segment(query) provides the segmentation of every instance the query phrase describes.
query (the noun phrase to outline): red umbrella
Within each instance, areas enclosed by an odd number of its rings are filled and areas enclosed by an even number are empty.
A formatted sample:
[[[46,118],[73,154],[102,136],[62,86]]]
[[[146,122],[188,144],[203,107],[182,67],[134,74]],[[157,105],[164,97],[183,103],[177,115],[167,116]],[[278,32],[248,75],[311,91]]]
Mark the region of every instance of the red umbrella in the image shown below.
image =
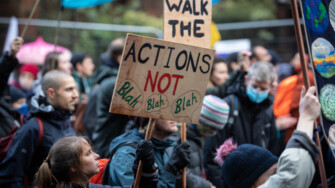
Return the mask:
[[[52,44],[45,42],[41,36],[39,36],[36,41],[22,45],[19,52],[18,51],[17,57],[20,63],[25,64],[27,63],[32,64],[42,65],[44,62],[46,55],[50,52],[55,51],[59,52],[63,53],[67,53],[71,56],[71,52],[68,49],[61,46],[57,46],[55,50],[55,46]]]

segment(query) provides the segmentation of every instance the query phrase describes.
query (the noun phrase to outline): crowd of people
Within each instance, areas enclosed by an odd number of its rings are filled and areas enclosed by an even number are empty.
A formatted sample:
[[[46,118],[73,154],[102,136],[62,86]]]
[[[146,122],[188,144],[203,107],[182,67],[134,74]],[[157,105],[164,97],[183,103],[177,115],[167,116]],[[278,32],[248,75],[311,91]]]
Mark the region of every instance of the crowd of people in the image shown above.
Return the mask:
[[[39,188],[50,187],[133,187],[135,178],[141,178],[139,188],[167,188],[182,187],[182,171],[186,167],[186,186],[192,188],[210,188],[297,187],[316,187],[320,182],[317,176],[316,163],[320,151],[313,141],[313,126],[320,113],[320,106],[314,85],[305,90],[298,56],[293,57],[291,63],[282,63],[278,54],[261,46],[255,46],[251,50],[233,53],[224,58],[215,56],[198,124],[187,124],[187,142],[181,142],[179,130],[180,122],[156,119],[151,139],[145,141],[145,134],[150,119],[146,118],[108,113],[121,59],[125,38],[118,38],[112,41],[106,52],[101,55],[99,63],[93,61],[93,57],[84,52],[74,52],[71,56],[58,52],[49,52],[42,67],[31,64],[21,65],[16,56],[24,40],[18,36],[11,44],[10,50],[2,55],[0,61],[0,145],[5,148],[0,148],[0,187],[35,187]],[[142,168],[140,177],[135,176],[141,160]],[[10,80],[10,74],[14,74],[14,79]]]

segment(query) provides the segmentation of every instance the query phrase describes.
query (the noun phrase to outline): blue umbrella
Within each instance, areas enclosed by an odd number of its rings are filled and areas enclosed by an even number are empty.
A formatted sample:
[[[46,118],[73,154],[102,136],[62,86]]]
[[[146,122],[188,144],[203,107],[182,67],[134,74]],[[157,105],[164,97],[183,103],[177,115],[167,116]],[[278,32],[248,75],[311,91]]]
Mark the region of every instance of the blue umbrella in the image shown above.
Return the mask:
[[[77,8],[92,7],[103,4],[105,3],[115,1],[113,0],[62,0],[62,6],[66,8]]]
[[[221,0],[212,0],[212,5],[213,5],[219,2]]]

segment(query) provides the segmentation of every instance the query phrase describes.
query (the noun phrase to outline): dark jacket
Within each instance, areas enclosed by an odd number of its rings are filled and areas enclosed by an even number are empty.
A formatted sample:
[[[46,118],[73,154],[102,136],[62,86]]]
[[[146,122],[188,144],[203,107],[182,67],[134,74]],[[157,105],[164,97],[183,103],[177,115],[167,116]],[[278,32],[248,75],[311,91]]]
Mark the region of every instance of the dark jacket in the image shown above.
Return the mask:
[[[18,125],[19,127],[20,114],[16,111],[13,110],[9,102],[9,98],[10,94],[9,92],[8,81],[10,74],[15,68],[18,64],[19,63],[17,59],[9,56],[7,52],[0,57],[0,138],[7,136],[10,131],[13,127],[14,125]]]
[[[111,142],[114,138],[120,135],[125,132],[125,126],[129,120],[128,116],[124,115],[109,113],[109,110],[112,98],[114,88],[116,80],[116,77],[110,77],[103,81],[100,86],[97,90],[96,106],[97,114],[97,119],[92,136],[93,146],[94,144],[94,150],[102,157],[108,157],[108,149]]]
[[[118,70],[117,69],[113,69],[103,65],[100,67],[104,67],[102,69],[96,77],[96,83],[93,88],[90,94],[89,95],[89,99],[86,108],[84,116],[83,123],[84,124],[87,136],[92,140],[92,135],[95,127],[97,123],[97,98],[99,89],[102,82],[102,81],[111,77],[116,77],[118,72]]]
[[[187,141],[190,145],[191,151],[191,157],[190,164],[187,168],[187,187],[192,188],[211,188],[211,183],[202,177],[203,165],[203,153],[201,137],[200,135],[194,126],[195,125],[187,124]]]
[[[118,148],[113,157],[109,167],[109,184],[119,186],[132,184],[134,180],[134,175],[132,170],[132,166],[135,159],[136,149],[131,146],[123,146]],[[155,162],[158,167],[158,188],[174,188],[176,179],[174,175],[164,170],[163,169],[164,164],[168,161],[170,152],[172,151],[172,147],[175,143],[172,140],[162,141],[152,138],[151,138],[154,148]],[[129,132],[125,133],[118,137],[114,139],[110,146],[110,152],[119,145],[126,142],[138,142],[144,139],[144,134],[138,132],[138,129],[134,129]],[[167,150],[171,149],[170,151]]]
[[[215,136],[207,138],[205,144],[204,156],[205,160],[205,167],[207,178],[218,188],[223,187],[223,179],[221,175],[221,167],[213,161],[216,153],[216,149],[227,139],[231,137],[236,141],[238,145],[245,144],[245,143],[254,144],[270,150],[273,154],[278,155],[277,150],[277,138],[275,122],[273,117],[268,113],[271,108],[271,100],[267,99],[260,104],[252,103],[246,94],[246,85],[237,82],[228,89],[229,96],[223,99],[229,104],[231,110],[229,116],[229,120],[233,117],[235,117],[233,124],[226,125],[224,129],[218,131]],[[232,113],[236,107],[238,110],[238,115],[234,116]]]
[[[26,175],[31,180],[38,169],[47,156],[52,145],[59,139],[65,136],[74,136],[75,134],[70,124],[70,113],[67,111],[62,111],[55,109],[48,103],[44,97],[32,98],[30,113],[31,115],[25,125],[18,130],[4,160],[0,163],[0,187],[22,187],[22,180]],[[42,142],[38,146],[39,132],[39,127],[36,119],[32,117],[38,117],[42,120],[44,128]]]

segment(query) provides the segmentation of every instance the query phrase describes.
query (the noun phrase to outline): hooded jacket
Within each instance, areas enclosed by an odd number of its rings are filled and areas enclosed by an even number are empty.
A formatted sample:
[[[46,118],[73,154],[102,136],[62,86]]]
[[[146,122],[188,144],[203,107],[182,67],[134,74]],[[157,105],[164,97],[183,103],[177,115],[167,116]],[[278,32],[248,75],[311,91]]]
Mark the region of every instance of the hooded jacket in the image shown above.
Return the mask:
[[[103,80],[100,86],[96,92],[96,122],[94,126],[92,137],[92,141],[94,146],[94,150],[102,157],[108,157],[108,149],[110,144],[113,139],[119,136],[125,132],[125,127],[129,120],[128,116],[119,114],[109,113],[110,104],[111,102],[116,81],[116,76],[112,76],[108,78]]]
[[[224,129],[218,131],[215,136],[207,138],[205,143],[204,158],[206,174],[209,180],[218,188],[223,187],[223,178],[221,175],[221,168],[213,160],[215,156],[216,150],[225,140],[232,137],[235,142],[239,145],[247,143],[257,145],[270,150],[274,155],[278,155],[277,150],[277,136],[275,123],[272,112],[272,103],[269,98],[258,104],[251,101],[246,94],[246,87],[244,83],[240,82],[236,82],[235,84],[228,88],[228,96],[224,99],[229,105],[231,109],[229,116],[229,120],[233,115],[233,109],[238,108],[238,115],[236,116],[233,124],[228,123]]]
[[[134,180],[134,175],[132,169],[133,163],[135,159],[136,149],[131,146],[123,146],[118,148],[113,157],[110,163],[109,170],[109,184],[114,186],[118,186],[131,185]],[[164,164],[169,160],[169,154],[168,149],[172,149],[172,146],[176,143],[171,140],[163,141],[158,140],[154,138],[151,138],[154,148],[155,162],[158,167],[158,181],[157,188],[174,188],[176,179],[174,175],[170,173],[163,170]],[[134,142],[138,143],[139,141],[144,139],[145,135],[143,133],[139,133],[137,127],[129,132],[125,133],[118,137],[113,140],[110,146],[110,153],[119,145],[126,142]]]
[[[74,136],[75,134],[70,124],[70,112],[58,110],[48,103],[44,97],[40,97],[36,98],[32,98],[31,103],[30,116],[24,126],[19,129],[16,134],[4,160],[0,163],[0,187],[22,187],[23,178],[27,176],[31,185],[35,173],[47,156],[51,147],[56,141],[65,136]],[[37,117],[41,119],[43,124],[43,136],[40,145],[38,145],[39,133],[39,126],[36,119],[33,117]]]

